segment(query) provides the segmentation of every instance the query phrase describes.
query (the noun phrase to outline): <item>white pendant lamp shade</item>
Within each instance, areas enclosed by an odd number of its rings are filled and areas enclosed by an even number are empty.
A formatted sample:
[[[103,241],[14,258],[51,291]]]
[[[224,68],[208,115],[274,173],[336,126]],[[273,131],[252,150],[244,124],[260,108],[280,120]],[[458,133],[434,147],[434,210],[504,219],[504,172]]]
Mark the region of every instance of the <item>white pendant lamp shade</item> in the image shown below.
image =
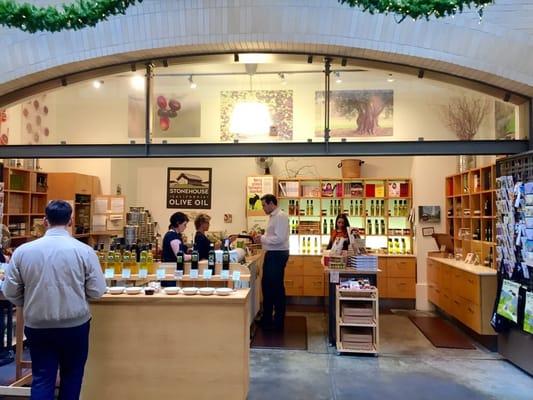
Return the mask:
[[[234,134],[249,136],[255,136],[268,135],[272,124],[272,119],[267,105],[256,101],[244,101],[236,104],[231,115],[230,122],[229,131]]]

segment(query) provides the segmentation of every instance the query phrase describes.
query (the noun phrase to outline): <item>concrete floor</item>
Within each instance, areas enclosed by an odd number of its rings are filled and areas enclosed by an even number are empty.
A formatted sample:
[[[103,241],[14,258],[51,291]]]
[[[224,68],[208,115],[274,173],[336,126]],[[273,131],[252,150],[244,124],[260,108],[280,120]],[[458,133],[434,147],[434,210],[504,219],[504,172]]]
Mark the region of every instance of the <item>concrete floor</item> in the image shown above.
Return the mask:
[[[504,360],[497,354],[480,347],[474,350],[442,349],[434,347],[411,322],[404,313],[380,315],[381,345],[379,357],[365,356],[337,355],[335,349],[328,346],[326,336],[326,316],[319,313],[291,313],[297,315],[306,315],[308,327],[308,351],[295,351],[252,349],[251,355],[249,400],[278,400],[365,399],[403,400],[428,399],[434,400],[447,399],[459,400],[496,399],[533,399],[533,378]]]

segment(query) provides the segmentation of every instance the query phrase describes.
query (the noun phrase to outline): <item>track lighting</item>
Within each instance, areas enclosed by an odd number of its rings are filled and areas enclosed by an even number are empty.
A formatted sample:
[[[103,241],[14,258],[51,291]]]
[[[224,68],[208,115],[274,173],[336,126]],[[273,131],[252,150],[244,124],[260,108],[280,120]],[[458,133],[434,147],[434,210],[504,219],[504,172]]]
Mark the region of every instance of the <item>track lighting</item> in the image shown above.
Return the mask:
[[[340,74],[337,70],[334,74],[335,74],[335,82],[338,84],[342,83],[342,78],[341,80]]]
[[[342,58],[341,62],[341,66],[345,67],[347,64],[347,60],[346,58]]]
[[[281,80],[281,84],[284,85],[288,84],[287,83],[287,81],[284,73],[282,72],[278,73],[278,74]]]
[[[104,83],[104,81],[102,80],[94,80],[92,83],[92,84],[95,89],[99,89]]]
[[[190,86],[191,89],[195,89],[197,88],[197,84],[193,81],[193,77],[191,74],[188,79]]]
[[[307,59],[307,63],[312,64],[313,62],[313,56],[309,55]]]
[[[388,74],[387,82],[391,83],[395,81],[395,79],[394,79],[392,74]]]

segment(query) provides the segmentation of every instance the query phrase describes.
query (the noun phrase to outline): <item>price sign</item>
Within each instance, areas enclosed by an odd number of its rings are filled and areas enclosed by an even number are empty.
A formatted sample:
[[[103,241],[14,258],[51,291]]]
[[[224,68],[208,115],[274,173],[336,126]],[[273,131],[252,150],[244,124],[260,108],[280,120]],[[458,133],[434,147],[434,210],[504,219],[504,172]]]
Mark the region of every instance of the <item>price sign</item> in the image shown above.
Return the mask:
[[[211,270],[207,268],[203,270],[203,278],[207,280],[211,278],[212,276],[212,270]]]
[[[330,271],[330,283],[339,283],[339,271]]]
[[[232,280],[234,281],[238,281],[240,280],[241,272],[239,271],[233,271],[232,276]]]
[[[156,270],[156,276],[158,280],[164,279],[166,275],[166,272],[164,268],[160,268]]]
[[[122,273],[122,278],[125,279],[130,279],[131,277],[131,269],[127,268],[123,268]]]
[[[147,278],[148,272],[148,270],[146,269],[140,269],[138,274],[139,278],[144,279],[142,278]]]
[[[221,279],[229,279],[229,270],[222,270],[221,273]]]
[[[105,275],[104,275],[106,279],[113,279],[114,277],[114,268],[106,268],[105,271]]]
[[[190,272],[190,278],[193,279],[198,279],[198,270],[196,269],[191,269]]]

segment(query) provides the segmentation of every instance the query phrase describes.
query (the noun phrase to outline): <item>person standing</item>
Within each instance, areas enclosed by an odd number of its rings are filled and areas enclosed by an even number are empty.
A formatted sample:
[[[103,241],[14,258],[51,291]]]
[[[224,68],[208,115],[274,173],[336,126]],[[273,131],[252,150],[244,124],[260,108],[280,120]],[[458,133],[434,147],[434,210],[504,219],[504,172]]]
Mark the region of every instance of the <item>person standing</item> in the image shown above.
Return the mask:
[[[266,328],[282,329],[284,324],[286,301],[284,282],[284,274],[285,268],[289,255],[289,220],[287,214],[278,207],[277,198],[271,194],[266,194],[261,198],[263,210],[270,216],[265,234],[256,236],[255,241],[262,244],[265,253],[263,267],[262,287],[263,295],[263,315],[261,321],[262,326]]]
[[[22,245],[15,250],[8,266],[3,287],[4,296],[14,304],[23,307],[25,326],[24,331],[28,341],[32,363],[32,375],[31,400],[53,400],[58,367],[60,375],[59,399],[68,400],[79,399],[85,366],[88,354],[90,321],[91,317],[88,300],[99,298],[105,293],[106,285],[97,256],[92,248],[73,238],[66,229],[72,224],[72,208],[69,203],[61,200],[54,200],[49,203],[45,210],[44,224],[47,230],[43,237]]]
[[[328,250],[335,246],[338,250],[339,246],[343,250],[348,250],[350,242],[349,237],[348,229],[350,226],[348,218],[345,214],[340,214],[336,217],[335,226],[336,229],[332,231],[330,236],[330,240],[327,246]]]
[[[181,250],[185,256],[185,260],[190,260],[190,255],[187,255],[187,247],[183,242],[182,234],[186,229],[189,219],[187,215],[182,212],[176,212],[170,216],[170,221],[169,230],[165,235],[163,239],[162,250],[162,262],[177,262],[176,254]]]
[[[199,254],[199,260],[204,260],[208,259],[208,255],[210,250],[211,243],[207,236],[206,237],[206,232],[209,230],[211,217],[207,214],[201,213],[196,217],[194,222],[196,230],[194,241],[195,247]]]

